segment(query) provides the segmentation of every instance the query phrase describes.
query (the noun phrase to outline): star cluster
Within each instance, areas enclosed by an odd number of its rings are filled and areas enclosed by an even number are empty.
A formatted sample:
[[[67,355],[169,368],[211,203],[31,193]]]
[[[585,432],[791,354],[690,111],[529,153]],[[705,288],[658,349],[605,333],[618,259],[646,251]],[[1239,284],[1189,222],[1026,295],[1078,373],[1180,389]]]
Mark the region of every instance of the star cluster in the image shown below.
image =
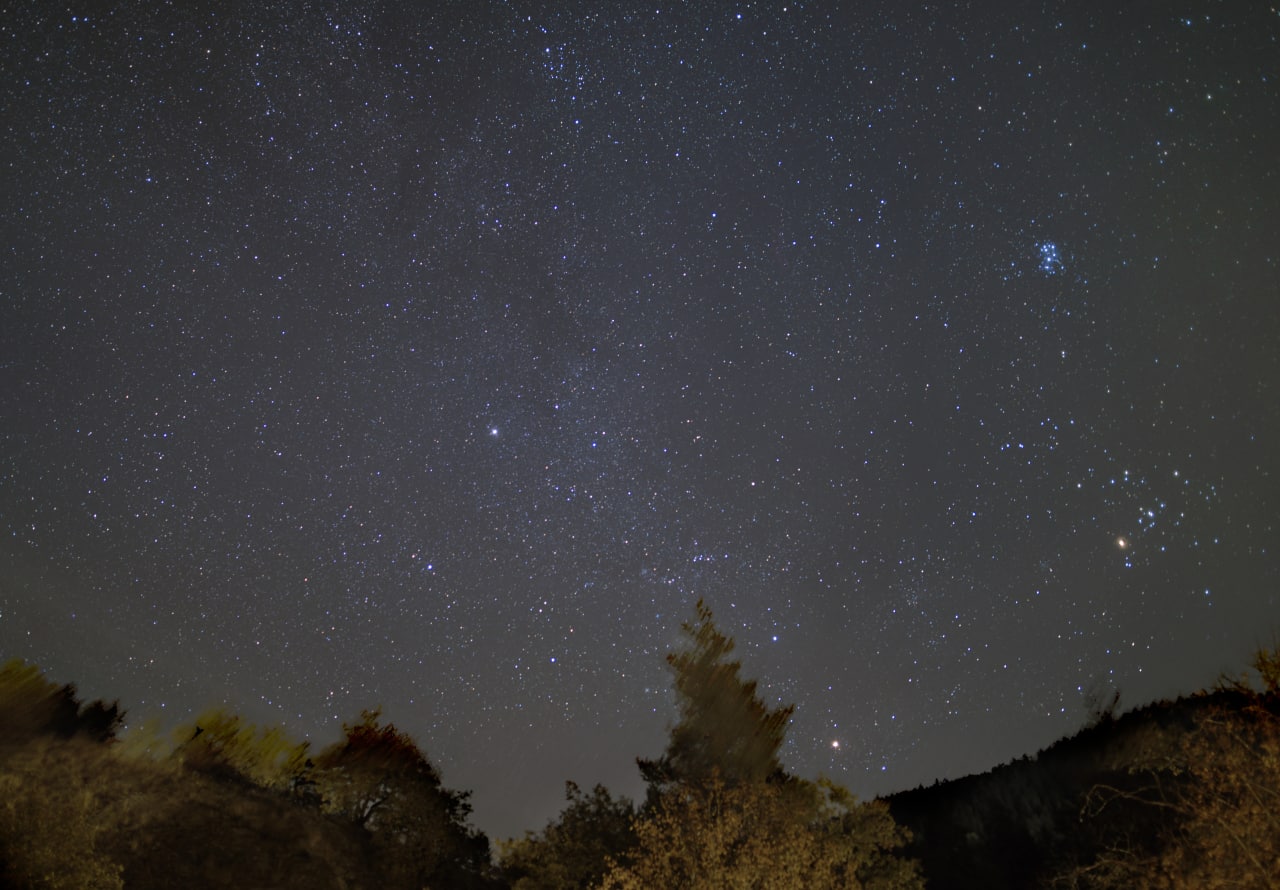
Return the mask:
[[[1280,262],[1278,12],[1197,1],[1174,10],[1052,3],[995,12],[966,5],[713,3],[634,6],[484,2],[350,6],[301,2],[24,8],[0,23],[5,117],[0,325],[0,655],[23,657],[139,713],[187,714],[213,702],[327,740],[340,722],[377,703],[441,765],[447,784],[474,789],[479,825],[501,836],[536,827],[559,806],[564,778],[636,792],[633,757],[657,753],[673,713],[662,657],[702,596],[769,697],[798,704],[784,759],[798,773],[827,773],[864,796],[978,770],[1041,747],[1082,724],[1089,688],[1116,687],[1129,704],[1195,689],[1241,661],[1275,621]]]

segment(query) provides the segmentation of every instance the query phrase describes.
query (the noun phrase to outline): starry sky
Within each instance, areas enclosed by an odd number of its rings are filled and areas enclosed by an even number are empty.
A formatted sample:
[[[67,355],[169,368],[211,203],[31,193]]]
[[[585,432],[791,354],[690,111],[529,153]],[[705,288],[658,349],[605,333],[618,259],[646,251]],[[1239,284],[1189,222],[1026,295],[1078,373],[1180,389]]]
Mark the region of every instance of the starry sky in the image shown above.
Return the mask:
[[[562,806],[564,779],[639,794],[634,758],[659,754],[675,712],[663,657],[704,597],[768,701],[798,705],[782,759],[801,776],[829,775],[864,797],[987,769],[1075,731],[1111,689],[1129,706],[1201,688],[1276,634],[1280,546],[1280,11],[1269,2],[794,3],[465,3],[27,3],[0,20],[0,249],[0,656],[33,659],[54,679],[176,721],[215,704],[327,744],[364,707],[376,706],[419,741],[451,787],[473,789],[477,825],[500,838],[540,826]]]

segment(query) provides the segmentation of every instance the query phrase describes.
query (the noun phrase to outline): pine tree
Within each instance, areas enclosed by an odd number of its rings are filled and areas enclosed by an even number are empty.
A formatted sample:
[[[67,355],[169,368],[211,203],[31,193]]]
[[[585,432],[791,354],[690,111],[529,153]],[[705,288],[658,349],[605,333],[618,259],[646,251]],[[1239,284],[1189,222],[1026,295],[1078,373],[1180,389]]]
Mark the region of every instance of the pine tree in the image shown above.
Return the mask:
[[[763,781],[784,776],[779,753],[794,706],[771,709],[757,696],[757,682],[740,678],[741,662],[728,660],[735,643],[714,625],[712,611],[700,599],[696,606],[696,622],[681,624],[688,646],[666,656],[673,673],[680,720],[672,727],[666,753],[657,760],[638,759],[640,769],[653,795],[676,783],[699,783],[717,779],[728,784]]]
[[[917,890],[922,886],[918,864],[899,855],[909,833],[896,824],[884,802],[858,803],[848,791],[826,780],[814,783],[786,774],[778,757],[793,707],[769,708],[757,694],[757,682],[741,679],[741,662],[729,660],[735,644],[715,627],[711,610],[699,600],[694,623],[681,625],[688,645],[668,656],[678,700],[679,720],[672,728],[667,748],[661,759],[637,761],[649,786],[649,800],[634,824],[635,844],[624,857],[610,857],[602,886],[608,890],[675,887],[703,890],[734,888],[757,890]]]

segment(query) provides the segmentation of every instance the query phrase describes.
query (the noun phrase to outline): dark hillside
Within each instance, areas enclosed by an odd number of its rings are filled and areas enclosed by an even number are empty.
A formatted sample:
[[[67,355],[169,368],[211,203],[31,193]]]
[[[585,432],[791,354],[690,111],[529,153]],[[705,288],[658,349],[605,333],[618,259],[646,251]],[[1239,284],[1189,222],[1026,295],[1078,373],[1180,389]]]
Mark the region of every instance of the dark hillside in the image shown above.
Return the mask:
[[[1035,887],[1078,864],[1087,862],[1118,840],[1139,849],[1155,849],[1161,831],[1168,827],[1167,811],[1145,804],[1154,781],[1149,766],[1175,761],[1181,743],[1208,714],[1240,712],[1255,697],[1241,691],[1221,691],[1150,704],[1113,719],[1108,718],[1038,753],[982,773],[907,791],[886,798],[894,818],[914,833],[908,852],[920,860],[930,887],[945,890]],[[1084,812],[1089,793],[1094,788],[1107,788],[1109,803],[1098,812]],[[1181,780],[1171,774],[1160,775],[1166,792]]]

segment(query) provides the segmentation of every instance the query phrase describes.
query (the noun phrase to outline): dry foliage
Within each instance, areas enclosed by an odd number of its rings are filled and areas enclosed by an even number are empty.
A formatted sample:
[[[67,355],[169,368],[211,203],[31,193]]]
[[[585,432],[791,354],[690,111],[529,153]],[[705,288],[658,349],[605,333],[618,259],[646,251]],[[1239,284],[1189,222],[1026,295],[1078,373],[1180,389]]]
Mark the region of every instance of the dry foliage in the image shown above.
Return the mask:
[[[1173,751],[1134,768],[1150,779],[1144,790],[1123,792],[1109,787],[1095,787],[1087,797],[1084,815],[1090,817],[1117,803],[1137,801],[1160,814],[1162,828],[1155,837],[1120,838],[1094,861],[1059,877],[1058,885],[1082,888],[1134,888],[1140,890],[1191,890],[1195,888],[1269,888],[1280,885],[1280,656],[1274,651],[1261,651],[1252,662],[1262,683],[1260,690],[1246,678],[1224,684],[1222,705],[1213,707],[1177,743]]]
[[[635,824],[638,842],[629,864],[618,864],[604,877],[604,890],[640,890],[657,887],[740,890],[824,890],[828,888],[913,888],[922,886],[915,864],[893,854],[907,839],[881,802],[857,804],[845,790],[825,782],[816,784],[800,781],[741,783],[731,786],[718,779],[695,786],[685,786],[669,790],[653,810]]]

